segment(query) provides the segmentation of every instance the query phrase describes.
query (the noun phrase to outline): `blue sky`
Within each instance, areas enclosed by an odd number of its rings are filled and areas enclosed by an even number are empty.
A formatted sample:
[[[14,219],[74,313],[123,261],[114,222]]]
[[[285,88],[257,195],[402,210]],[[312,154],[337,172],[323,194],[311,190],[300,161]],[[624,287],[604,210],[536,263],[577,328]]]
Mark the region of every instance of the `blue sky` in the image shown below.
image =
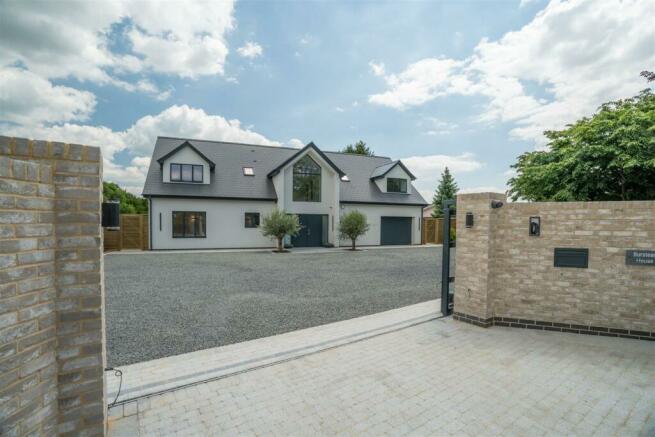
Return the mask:
[[[0,79],[0,129],[7,134],[103,146],[106,179],[116,181],[135,192],[140,192],[156,135],[166,135],[259,143],[296,147],[311,140],[325,150],[336,150],[361,138],[379,155],[402,159],[419,177],[416,185],[428,200],[445,165],[451,168],[462,190],[505,189],[510,165],[520,153],[544,146],[543,129],[558,129],[580,117],[591,114],[603,101],[630,96],[646,86],[638,72],[655,67],[652,3],[635,1],[565,2],[543,0],[404,2],[168,2],[163,6],[148,2],[22,2],[1,0],[4,16],[0,28],[0,57],[3,61]]]

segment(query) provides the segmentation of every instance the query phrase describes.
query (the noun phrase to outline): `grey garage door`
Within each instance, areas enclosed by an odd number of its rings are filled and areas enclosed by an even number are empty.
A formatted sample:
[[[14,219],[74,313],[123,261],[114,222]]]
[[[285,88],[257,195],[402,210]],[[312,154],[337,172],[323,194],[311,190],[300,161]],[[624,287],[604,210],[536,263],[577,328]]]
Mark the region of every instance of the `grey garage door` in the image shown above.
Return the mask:
[[[411,245],[412,217],[381,217],[381,245]]]

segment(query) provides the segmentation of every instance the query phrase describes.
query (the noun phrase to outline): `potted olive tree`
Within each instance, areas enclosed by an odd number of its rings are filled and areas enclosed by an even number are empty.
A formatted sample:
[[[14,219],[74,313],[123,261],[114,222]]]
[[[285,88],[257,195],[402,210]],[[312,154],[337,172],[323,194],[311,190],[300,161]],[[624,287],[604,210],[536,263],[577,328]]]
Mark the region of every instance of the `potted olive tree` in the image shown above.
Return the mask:
[[[339,230],[341,238],[351,240],[351,250],[356,250],[356,242],[357,238],[366,233],[369,229],[366,216],[362,213],[356,210],[354,210],[343,215],[340,219]]]
[[[275,208],[270,214],[266,215],[262,218],[261,230],[263,235],[271,238],[275,238],[277,242],[276,252],[280,253],[285,252],[283,242],[283,240],[286,235],[293,236],[297,235],[301,227],[300,226],[298,216],[294,214],[289,214],[282,210]]]

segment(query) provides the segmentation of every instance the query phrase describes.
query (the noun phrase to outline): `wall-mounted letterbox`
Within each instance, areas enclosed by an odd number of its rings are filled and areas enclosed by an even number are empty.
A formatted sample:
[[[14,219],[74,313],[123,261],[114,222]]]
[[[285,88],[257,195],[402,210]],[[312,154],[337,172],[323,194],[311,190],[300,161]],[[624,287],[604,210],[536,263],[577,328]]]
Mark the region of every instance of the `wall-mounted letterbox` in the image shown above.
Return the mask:
[[[473,213],[469,212],[467,212],[465,218],[465,224],[466,228],[470,228],[473,227],[474,223],[474,220]]]
[[[554,248],[554,266],[557,267],[580,268],[588,268],[588,256],[589,252],[587,248]]]
[[[531,216],[529,220],[529,235],[532,236],[540,236],[540,217],[538,216]]]
[[[109,230],[120,230],[120,203],[117,201],[102,202],[102,227],[106,228]]]

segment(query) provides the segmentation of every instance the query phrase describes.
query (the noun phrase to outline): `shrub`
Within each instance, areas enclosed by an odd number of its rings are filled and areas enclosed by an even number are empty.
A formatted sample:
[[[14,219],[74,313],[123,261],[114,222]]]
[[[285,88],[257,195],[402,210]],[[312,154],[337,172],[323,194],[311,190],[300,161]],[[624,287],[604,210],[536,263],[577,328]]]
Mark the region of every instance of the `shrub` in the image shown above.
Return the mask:
[[[300,227],[298,216],[293,214],[289,214],[282,210],[275,208],[270,214],[266,215],[262,218],[261,230],[263,235],[277,240],[277,252],[284,252],[283,240],[286,235],[294,236],[298,234]]]
[[[362,213],[356,210],[354,210],[343,215],[340,220],[339,229],[341,238],[345,238],[350,239],[352,243],[351,250],[355,250],[356,246],[356,239],[367,232],[369,228],[366,216]]]

